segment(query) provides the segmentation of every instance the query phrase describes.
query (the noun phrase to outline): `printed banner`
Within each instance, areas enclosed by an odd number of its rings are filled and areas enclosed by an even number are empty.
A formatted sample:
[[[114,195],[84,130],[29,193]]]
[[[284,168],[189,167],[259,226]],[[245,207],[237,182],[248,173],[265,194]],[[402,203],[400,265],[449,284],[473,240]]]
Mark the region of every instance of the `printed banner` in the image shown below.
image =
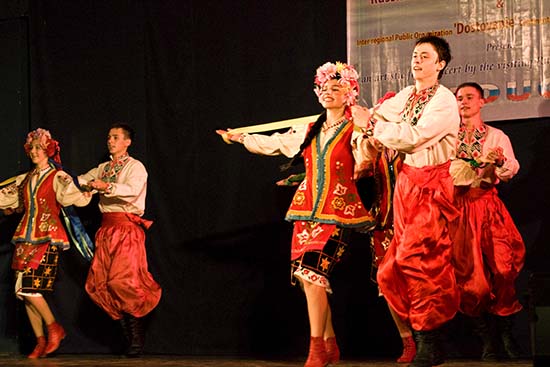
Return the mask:
[[[461,83],[471,81],[479,83],[483,88],[488,102],[482,110],[485,121],[495,121],[550,116],[550,1],[546,0],[375,0],[347,0],[348,48],[348,62],[355,65],[360,74],[361,103],[371,106],[388,91],[397,91],[414,83],[411,72],[410,62],[415,40],[426,35],[437,35],[445,38],[451,46],[452,59],[441,80],[442,84],[453,90]]]

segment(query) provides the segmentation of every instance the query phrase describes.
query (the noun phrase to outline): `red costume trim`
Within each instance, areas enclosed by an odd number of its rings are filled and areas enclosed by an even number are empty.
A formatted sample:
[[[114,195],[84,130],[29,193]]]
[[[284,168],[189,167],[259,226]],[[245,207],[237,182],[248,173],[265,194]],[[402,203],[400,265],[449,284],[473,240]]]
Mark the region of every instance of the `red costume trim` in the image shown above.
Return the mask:
[[[59,246],[64,250],[69,248],[69,243],[67,235],[59,217],[61,207],[56,198],[56,194],[53,188],[53,181],[57,171],[53,169],[39,178],[34,189],[34,194],[31,190],[31,179],[27,180],[27,184],[23,188],[23,199],[25,207],[25,211],[22,219],[17,227],[12,239],[12,243],[23,242],[38,244],[49,242],[53,245]]]

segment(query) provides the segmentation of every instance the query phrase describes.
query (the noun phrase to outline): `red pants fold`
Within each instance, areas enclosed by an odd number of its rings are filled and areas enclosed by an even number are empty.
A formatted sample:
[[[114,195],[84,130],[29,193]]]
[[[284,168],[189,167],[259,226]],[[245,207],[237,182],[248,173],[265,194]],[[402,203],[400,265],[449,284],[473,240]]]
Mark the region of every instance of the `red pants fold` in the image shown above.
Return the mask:
[[[443,165],[420,168],[405,165],[397,180],[393,203],[394,215],[394,237],[378,270],[377,280],[383,294],[391,306],[403,320],[409,322],[414,330],[426,331],[435,329],[455,316],[458,309],[459,297],[452,260],[452,243],[449,223],[457,218],[458,213],[453,204],[453,184],[448,172],[449,163]]]
[[[104,213],[101,227],[96,234],[96,249],[88,275],[85,288],[92,300],[106,312],[112,319],[117,320],[125,313],[138,317],[143,317],[156,307],[160,299],[161,289],[148,270],[145,243],[145,233],[141,226],[130,219],[126,213]]]
[[[525,248],[523,240],[508,211],[498,196],[497,191],[494,187],[490,189],[471,188],[467,189],[457,189],[456,196],[456,202],[461,214],[460,219],[457,223],[457,235],[454,241],[454,257],[457,279],[461,295],[461,312],[472,316],[476,316],[485,311],[502,316],[507,316],[520,311],[522,307],[517,298],[515,288],[515,281],[524,264],[525,254]]]

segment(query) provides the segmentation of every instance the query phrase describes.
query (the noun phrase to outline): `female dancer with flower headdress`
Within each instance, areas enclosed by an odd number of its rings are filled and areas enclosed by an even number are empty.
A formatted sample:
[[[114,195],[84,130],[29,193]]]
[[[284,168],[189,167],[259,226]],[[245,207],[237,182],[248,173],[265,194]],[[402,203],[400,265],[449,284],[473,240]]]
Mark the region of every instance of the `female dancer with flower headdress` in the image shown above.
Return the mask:
[[[239,142],[254,153],[271,155],[284,154],[293,158],[284,168],[292,166],[303,158],[305,165],[305,177],[298,187],[286,216],[287,220],[294,223],[291,251],[291,263],[293,284],[297,279],[306,296],[311,338],[308,357],[304,367],[323,367],[330,363],[338,362],[340,354],[336,340],[327,293],[332,293],[329,279],[334,266],[338,263],[346,249],[349,235],[353,229],[366,230],[373,228],[374,218],[363,205],[358,194],[354,178],[355,159],[352,144],[353,126],[350,106],[355,105],[358,94],[358,75],[353,66],[338,62],[325,64],[318,68],[314,83],[319,102],[325,110],[314,123],[310,123],[306,135],[291,131],[276,138],[280,141],[280,149],[274,149],[272,140],[269,144],[261,144],[261,135],[231,134],[231,131],[217,130],[218,135],[225,135],[232,141]]]
[[[30,323],[38,343],[28,358],[40,358],[55,351],[66,334],[63,328],[56,320],[43,294],[52,291],[57,272],[59,251],[69,249],[68,237],[60,218],[61,207],[72,205],[83,206],[89,204],[90,196],[81,192],[73,182],[71,176],[59,169],[60,165],[59,146],[58,142],[52,138],[50,132],[39,128],[28,134],[24,147],[34,166],[30,172],[17,176],[14,182],[0,190],[0,208],[7,214],[14,212],[23,212],[23,216],[11,240],[16,245],[11,265],[16,274],[15,292],[17,297],[23,300]],[[44,332],[45,323],[48,335],[47,342]]]

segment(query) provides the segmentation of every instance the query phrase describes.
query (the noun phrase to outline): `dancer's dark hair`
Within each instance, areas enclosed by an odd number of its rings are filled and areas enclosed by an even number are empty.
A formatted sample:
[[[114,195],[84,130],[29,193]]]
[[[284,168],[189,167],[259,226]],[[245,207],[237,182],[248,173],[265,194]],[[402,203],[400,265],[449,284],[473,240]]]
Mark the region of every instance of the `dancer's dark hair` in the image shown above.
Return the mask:
[[[134,130],[129,124],[122,122],[117,122],[113,124],[112,124],[110,128],[111,129],[115,129],[119,128],[122,129],[127,139],[129,139],[133,141],[135,135],[135,131]]]
[[[445,66],[440,70],[438,75],[438,79],[442,78],[444,71],[450,62],[452,58],[451,51],[449,44],[445,39],[437,36],[430,35],[419,38],[415,43],[415,46],[426,43],[431,44],[434,48],[438,55],[439,61],[445,61]]]
[[[327,115],[325,110],[318,118],[311,128],[308,132],[304,140],[300,146],[299,151],[291,158],[289,162],[281,166],[281,171],[285,171],[298,164],[302,156],[303,151],[310,145],[314,137],[320,132],[323,125],[325,121]]]
[[[460,89],[467,87],[472,87],[476,89],[478,91],[481,98],[484,98],[484,91],[483,89],[478,83],[474,82],[467,82],[463,83],[456,88],[455,95],[456,96]]]

